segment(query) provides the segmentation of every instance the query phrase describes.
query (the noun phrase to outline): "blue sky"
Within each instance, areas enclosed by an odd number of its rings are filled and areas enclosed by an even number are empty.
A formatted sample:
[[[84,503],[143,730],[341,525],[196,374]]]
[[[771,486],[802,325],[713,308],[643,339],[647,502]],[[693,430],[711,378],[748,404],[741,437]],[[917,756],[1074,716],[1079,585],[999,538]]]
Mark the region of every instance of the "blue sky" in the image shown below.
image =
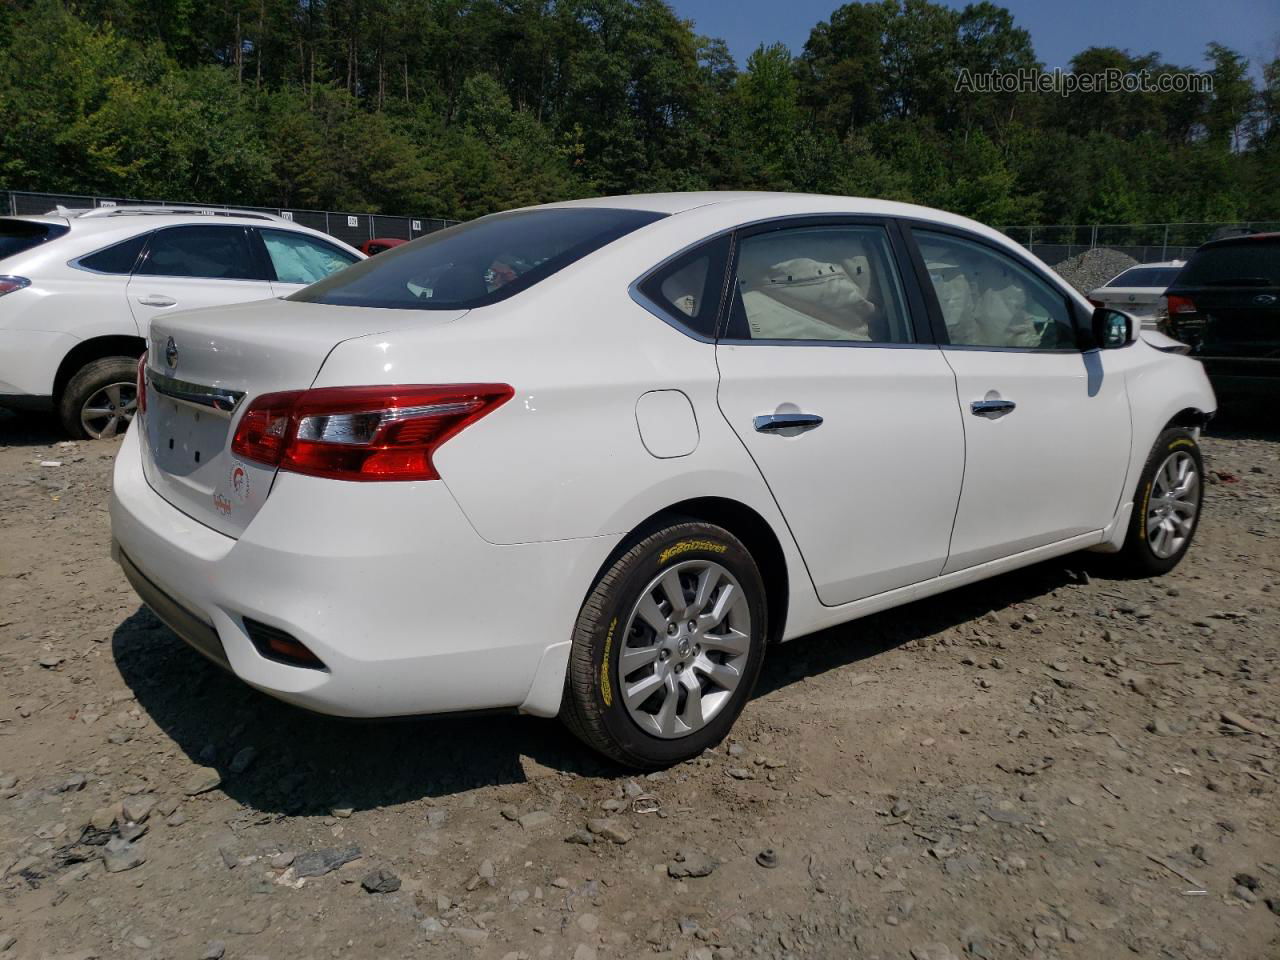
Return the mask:
[[[1137,54],[1157,50],[1167,62],[1201,68],[1205,45],[1213,40],[1234,48],[1257,64],[1280,54],[1280,2],[1276,0],[1058,0],[1054,2],[1027,0],[994,0],[1011,11],[1017,24],[1030,32],[1038,58],[1049,67],[1065,66],[1073,54],[1090,45],[1124,47]],[[699,33],[725,38],[740,67],[759,43],[783,42],[799,54],[812,26],[841,4],[834,0],[668,0],[681,17],[694,20]],[[941,0],[959,10],[966,3]]]

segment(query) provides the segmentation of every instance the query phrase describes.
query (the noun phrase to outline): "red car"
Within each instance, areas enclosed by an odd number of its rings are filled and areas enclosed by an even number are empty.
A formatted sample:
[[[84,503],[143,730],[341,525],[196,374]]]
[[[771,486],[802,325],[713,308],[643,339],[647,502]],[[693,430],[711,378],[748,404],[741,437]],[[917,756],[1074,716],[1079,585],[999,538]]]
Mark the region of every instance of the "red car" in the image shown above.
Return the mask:
[[[359,250],[369,256],[377,254],[408,242],[407,240],[398,238],[383,237],[381,238],[373,238],[358,246]]]

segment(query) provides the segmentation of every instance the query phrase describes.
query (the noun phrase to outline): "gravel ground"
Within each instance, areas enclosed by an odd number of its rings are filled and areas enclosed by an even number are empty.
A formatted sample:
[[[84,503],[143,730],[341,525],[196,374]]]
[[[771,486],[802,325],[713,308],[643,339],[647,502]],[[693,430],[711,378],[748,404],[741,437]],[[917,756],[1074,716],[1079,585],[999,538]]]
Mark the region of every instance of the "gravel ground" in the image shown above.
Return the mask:
[[[1280,617],[1280,444],[1249,436],[1208,438],[1204,446],[1213,475],[1198,543],[1180,569],[1160,580],[1113,580],[1097,557],[1072,556],[797,641],[775,651],[732,739],[713,754],[642,779],[598,762],[551,721],[512,717],[356,724],[307,715],[253,692],[194,654],[143,609],[109,559],[106,502],[114,443],[62,443],[38,422],[0,418],[0,956],[24,958],[408,957],[728,960],[732,958],[1274,958],[1280,955],[1280,693],[1276,641]]]

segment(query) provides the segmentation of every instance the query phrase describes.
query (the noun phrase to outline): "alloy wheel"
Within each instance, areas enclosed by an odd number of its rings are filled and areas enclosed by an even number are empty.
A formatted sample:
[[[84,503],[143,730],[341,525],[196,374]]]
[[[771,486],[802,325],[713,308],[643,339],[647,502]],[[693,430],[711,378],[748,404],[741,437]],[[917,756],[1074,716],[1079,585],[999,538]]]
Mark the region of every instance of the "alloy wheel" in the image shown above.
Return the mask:
[[[87,434],[94,439],[108,439],[127,429],[135,414],[137,407],[136,385],[130,382],[111,383],[92,394],[81,408],[80,421]]]
[[[1199,507],[1200,487],[1200,474],[1194,458],[1187,451],[1177,451],[1167,457],[1153,476],[1151,495],[1148,502],[1146,524],[1148,542],[1153,553],[1161,559],[1166,559],[1182,549],[1192,534]]]
[[[752,631],[749,600],[737,579],[721,564],[704,560],[691,560],[665,569],[646,586],[628,618],[617,666],[622,698],[630,717],[647,733],[665,740],[688,736],[712,721],[731,699],[742,678],[751,647]]]

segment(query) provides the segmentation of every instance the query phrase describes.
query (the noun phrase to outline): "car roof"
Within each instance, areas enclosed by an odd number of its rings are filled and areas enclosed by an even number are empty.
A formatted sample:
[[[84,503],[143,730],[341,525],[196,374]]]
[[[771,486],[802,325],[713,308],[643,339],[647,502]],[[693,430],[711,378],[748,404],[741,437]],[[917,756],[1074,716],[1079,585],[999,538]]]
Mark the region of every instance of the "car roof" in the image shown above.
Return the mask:
[[[1280,232],[1258,232],[1260,233],[1242,234],[1209,241],[1201,245],[1200,249],[1261,241],[1267,243],[1273,243],[1280,242]]]
[[[94,208],[95,211],[113,211],[89,216],[94,211],[59,207],[58,211],[43,215],[21,215],[4,218],[66,226],[71,228],[70,234],[95,246],[134,236],[163,227],[214,224],[285,230],[316,237],[363,256],[351,245],[334,236],[275,215],[235,211],[217,211],[213,214],[192,210],[173,210],[162,208]]]

